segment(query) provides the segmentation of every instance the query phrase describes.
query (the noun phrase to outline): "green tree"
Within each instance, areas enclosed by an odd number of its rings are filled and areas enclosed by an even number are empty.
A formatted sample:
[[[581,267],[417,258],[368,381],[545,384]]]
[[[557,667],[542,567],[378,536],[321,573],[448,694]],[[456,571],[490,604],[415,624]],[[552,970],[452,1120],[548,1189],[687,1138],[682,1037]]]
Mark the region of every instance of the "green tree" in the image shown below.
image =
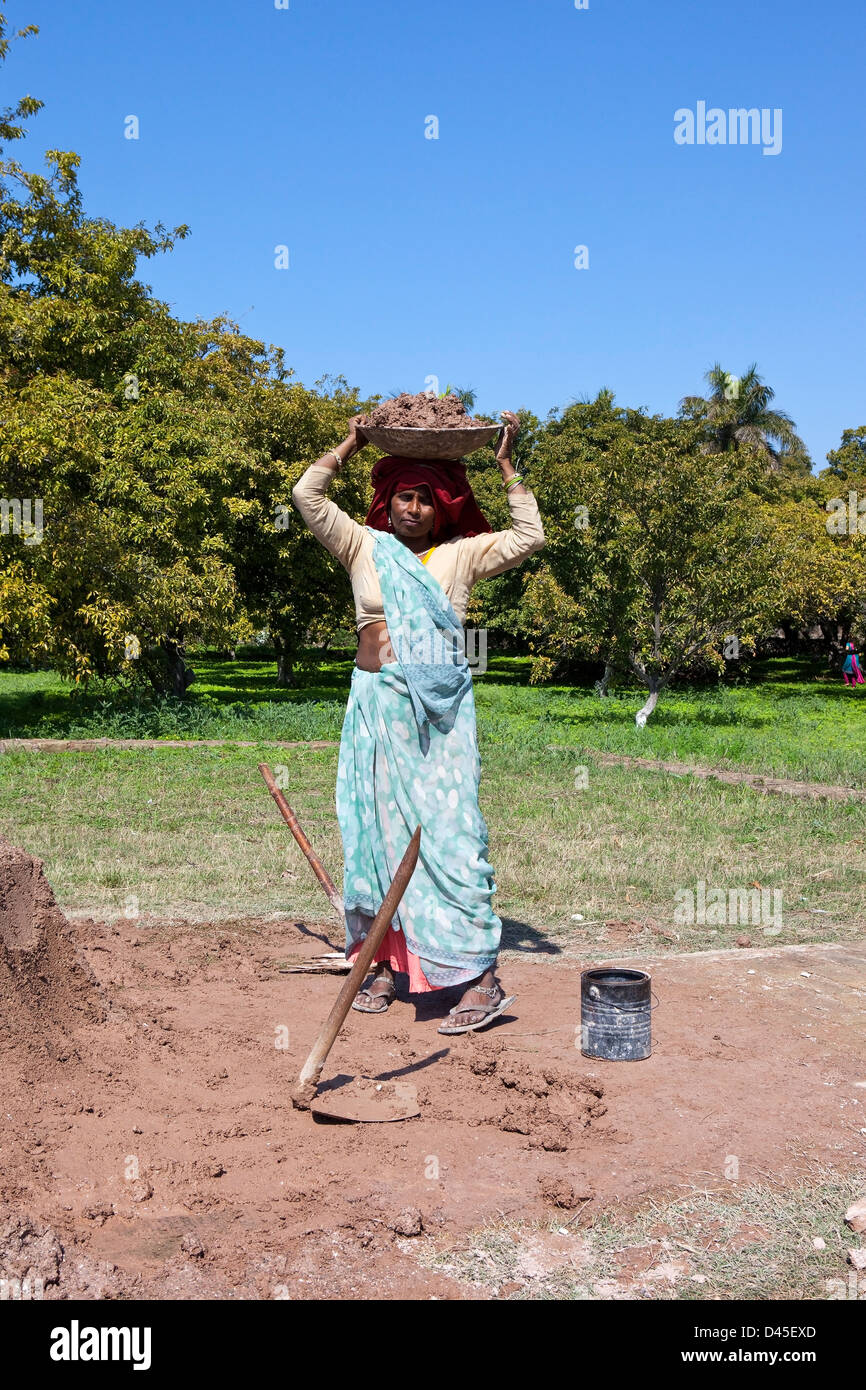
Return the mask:
[[[452,395],[461,402],[468,413],[471,413],[475,409],[477,397],[475,391],[471,388],[460,388],[447,384],[444,392],[439,394],[443,397]]]
[[[866,425],[853,429],[847,429],[843,431],[840,447],[827,453],[828,468],[821,471],[820,478],[856,483],[866,490]]]
[[[686,396],[681,403],[680,412],[683,417],[699,422],[702,428],[705,447],[712,452],[726,452],[739,448],[754,450],[774,470],[787,466],[798,472],[809,466],[805,447],[797,435],[791,418],[785,413],[771,408],[775,393],[758,375],[756,363],[749,366],[741,379],[733,376],[716,363],[704,376],[712,391],[706,396]]]
[[[546,546],[537,556],[531,583],[526,582],[520,616],[533,653],[532,680],[563,677],[577,658],[603,661],[605,672],[599,690],[605,694],[615,669],[612,660],[617,633],[627,619],[628,599],[624,576],[617,573],[618,553],[612,542],[617,517],[600,506],[593,509],[593,548],[587,548],[585,534],[590,522],[589,501],[598,496],[605,460],[616,443],[627,437],[630,426],[639,414],[616,406],[613,391],[604,387],[593,400],[577,400],[559,415],[553,412],[544,426],[534,429],[525,446],[530,449],[535,490],[544,520]]]
[[[663,691],[680,672],[699,661],[722,668],[731,643],[739,650],[751,648],[765,627],[773,602],[771,527],[750,490],[758,463],[753,452],[732,449],[724,456],[704,450],[700,424],[617,410],[608,391],[594,401],[571,406],[539,442],[537,460],[548,541],[539,572],[530,580],[528,602],[535,614],[538,633],[548,647],[602,657],[608,670],[629,670],[645,685],[650,695],[635,719],[644,726]],[[549,674],[551,656],[537,662],[539,676]]]
[[[836,530],[832,524],[835,515],[813,501],[795,502],[789,499],[770,508],[774,533],[776,606],[773,625],[780,625],[787,631],[809,631],[818,626],[824,634],[828,659],[840,658],[845,644],[862,624],[866,594],[866,538],[859,530],[854,512],[855,529]]]
[[[277,651],[277,680],[282,686],[295,684],[298,655],[308,640],[321,645],[339,628],[354,627],[354,608],[350,583],[343,567],[316,540],[291,503],[291,489],[309,464],[345,435],[349,417],[370,408],[342,378],[320,380],[313,392],[288,379],[283,370],[281,352],[276,350],[276,374],[248,400],[246,414],[236,409],[233,419],[257,457],[259,482],[254,498],[248,497],[234,536],[234,566],[243,600],[256,625],[268,627]],[[369,476],[371,457],[363,450],[330,485],[329,495],[348,513],[363,519],[372,497]]]
[[[0,656],[49,661],[75,681],[116,674],[182,695],[192,678],[185,654],[194,642],[232,646],[259,625],[269,626],[280,651],[280,679],[291,681],[293,659],[314,624],[341,619],[350,611],[348,581],[334,561],[314,550],[290,503],[291,486],[305,465],[335,440],[359,403],[343,382],[312,392],[293,380],[280,351],[243,335],[229,319],[180,323],[136,276],[137,261],[169,250],[188,228],[127,229],[85,215],[74,153],[48,150],[49,175],[30,174],[0,148],[0,487],[7,499],[39,501],[45,513],[42,536],[0,535]],[[42,106],[29,96],[0,116],[0,136],[7,142],[24,136],[21,120]],[[351,505],[361,505],[367,487],[357,470],[339,484]],[[9,50],[0,16],[0,61]]]

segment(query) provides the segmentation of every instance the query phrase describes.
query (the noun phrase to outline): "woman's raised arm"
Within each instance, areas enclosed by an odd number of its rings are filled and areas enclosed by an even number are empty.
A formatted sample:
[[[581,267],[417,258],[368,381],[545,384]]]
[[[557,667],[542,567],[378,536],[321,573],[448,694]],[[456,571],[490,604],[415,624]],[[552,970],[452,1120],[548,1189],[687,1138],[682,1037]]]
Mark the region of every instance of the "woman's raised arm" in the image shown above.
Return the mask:
[[[292,490],[293,503],[314,535],[347,569],[351,569],[366,531],[326,495],[327,488],[344,463],[363,447],[366,441],[357,424],[358,416],[350,419],[348,435],[338,446],[309,466]]]
[[[506,490],[512,518],[512,528],[505,530],[483,534],[463,540],[462,547],[469,570],[469,581],[472,585],[479,579],[498,575],[515,566],[544,545],[545,539],[542,522],[535,497],[522,482],[509,482],[518,476],[512,462],[512,446],[520,427],[519,418],[512,412],[502,411],[506,423],[502,441],[496,455]]]

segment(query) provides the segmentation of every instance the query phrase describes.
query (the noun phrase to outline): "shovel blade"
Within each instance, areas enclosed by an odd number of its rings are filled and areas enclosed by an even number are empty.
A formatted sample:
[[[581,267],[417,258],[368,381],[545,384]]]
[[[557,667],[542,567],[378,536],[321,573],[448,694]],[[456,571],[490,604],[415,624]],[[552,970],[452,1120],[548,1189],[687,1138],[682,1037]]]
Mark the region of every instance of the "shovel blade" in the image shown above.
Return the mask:
[[[310,1104],[311,1113],[317,1118],[355,1123],[390,1122],[412,1118],[421,1115],[415,1086],[405,1081],[381,1081],[368,1077],[351,1078],[333,1089],[324,1088]]]

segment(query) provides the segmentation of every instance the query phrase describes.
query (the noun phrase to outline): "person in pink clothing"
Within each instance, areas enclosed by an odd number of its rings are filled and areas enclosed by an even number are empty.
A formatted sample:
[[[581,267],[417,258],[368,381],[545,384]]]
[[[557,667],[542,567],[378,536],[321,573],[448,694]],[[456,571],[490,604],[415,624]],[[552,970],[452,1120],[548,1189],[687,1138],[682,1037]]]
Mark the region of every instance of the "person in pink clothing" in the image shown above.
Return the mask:
[[[843,678],[846,685],[857,685],[865,683],[856,650],[853,643],[848,642],[845,649],[846,653],[842,669]]]

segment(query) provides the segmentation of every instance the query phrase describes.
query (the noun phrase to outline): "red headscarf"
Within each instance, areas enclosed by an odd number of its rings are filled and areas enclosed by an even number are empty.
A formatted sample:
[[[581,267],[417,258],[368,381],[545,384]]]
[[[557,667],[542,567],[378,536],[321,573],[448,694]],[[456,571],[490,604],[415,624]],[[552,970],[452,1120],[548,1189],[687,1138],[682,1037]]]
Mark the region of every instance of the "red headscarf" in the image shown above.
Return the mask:
[[[479,508],[467,478],[465,465],[459,461],[423,461],[395,456],[384,456],[377,461],[371,472],[374,496],[366,518],[366,524],[378,530],[389,530],[390,507],[393,495],[400,490],[425,484],[430,488],[435,514],[432,539],[438,544],[458,536],[471,537],[493,529]]]

